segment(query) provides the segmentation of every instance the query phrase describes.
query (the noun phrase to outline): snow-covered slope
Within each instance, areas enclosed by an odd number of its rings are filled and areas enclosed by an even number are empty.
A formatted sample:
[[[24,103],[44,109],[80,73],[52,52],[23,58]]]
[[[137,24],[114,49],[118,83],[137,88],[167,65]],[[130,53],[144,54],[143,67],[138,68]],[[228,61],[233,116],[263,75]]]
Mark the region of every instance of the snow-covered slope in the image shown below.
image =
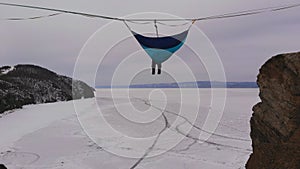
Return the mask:
[[[99,98],[56,103],[25,106],[24,109],[18,110],[0,118],[0,163],[6,164],[9,169],[96,169],[103,168],[116,169],[143,168],[150,169],[165,168],[180,169],[184,168],[195,169],[234,169],[243,168],[251,152],[251,148],[249,120],[252,113],[251,108],[258,100],[258,90],[254,89],[229,89],[227,97],[225,111],[217,129],[213,135],[206,141],[197,140],[200,133],[199,128],[193,127],[190,133],[185,133],[186,137],[177,145],[173,148],[158,156],[147,158],[147,155],[136,158],[126,158],[115,155],[106,151],[110,148],[136,153],[137,145],[129,145],[122,142],[122,138],[112,139],[103,135],[101,139],[101,144],[97,145],[89,138],[82,128],[77,118],[73,103],[76,103],[76,110],[80,118],[90,119],[92,123],[95,118],[91,112],[97,107],[101,109],[102,115],[109,122],[109,126],[105,123],[92,124],[90,125],[101,126],[103,131],[109,131],[109,127],[114,127],[118,131],[131,136],[138,137],[147,137],[158,134],[164,126],[166,121],[172,122],[175,118],[180,118],[166,112],[164,121],[160,115],[152,125],[137,128],[135,124],[130,124],[126,121],[122,120],[116,109],[112,98],[108,97],[109,90],[97,90]],[[147,89],[133,89],[131,95],[132,102],[128,103],[124,98],[113,98],[118,100],[119,105],[133,104],[137,108],[141,110],[147,110],[149,107],[145,101],[149,97],[144,97],[141,93]],[[194,125],[200,127],[203,123],[203,117],[206,117],[206,110],[210,109],[209,105],[209,100],[204,100],[198,117]],[[175,95],[172,95],[176,89],[168,89],[170,98],[168,101],[174,106],[168,107],[166,111],[172,112],[176,111],[176,106]],[[149,150],[154,151],[158,150],[162,144],[157,144],[140,152],[142,155]],[[210,92],[207,88],[200,91],[205,98],[208,98]],[[174,135],[180,134],[181,125],[177,129],[172,130]],[[150,100],[154,107],[157,103],[156,100]],[[147,118],[148,114],[142,114]],[[162,138],[156,137],[158,140]]]
[[[51,71],[41,67],[33,65],[17,65],[13,67],[8,66],[0,67],[0,114],[5,111],[20,108],[24,105],[40,103],[47,103],[51,102],[72,100],[73,99],[88,98],[95,97],[93,93],[94,89],[90,87],[82,81],[74,80],[71,78],[65,76],[59,75]]]

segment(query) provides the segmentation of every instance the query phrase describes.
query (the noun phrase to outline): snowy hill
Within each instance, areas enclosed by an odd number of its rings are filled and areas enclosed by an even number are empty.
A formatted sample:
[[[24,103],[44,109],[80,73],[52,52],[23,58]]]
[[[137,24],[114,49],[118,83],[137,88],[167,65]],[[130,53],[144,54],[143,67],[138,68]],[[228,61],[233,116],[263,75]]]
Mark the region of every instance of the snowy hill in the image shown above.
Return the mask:
[[[41,67],[33,65],[18,65],[13,67],[5,66],[0,68],[0,113],[3,113],[4,111],[23,107],[21,106],[29,104],[46,103],[51,102],[73,100],[71,99],[89,98],[94,97],[93,89],[83,82],[79,81],[74,81],[70,78],[65,76],[58,75],[51,71]]]

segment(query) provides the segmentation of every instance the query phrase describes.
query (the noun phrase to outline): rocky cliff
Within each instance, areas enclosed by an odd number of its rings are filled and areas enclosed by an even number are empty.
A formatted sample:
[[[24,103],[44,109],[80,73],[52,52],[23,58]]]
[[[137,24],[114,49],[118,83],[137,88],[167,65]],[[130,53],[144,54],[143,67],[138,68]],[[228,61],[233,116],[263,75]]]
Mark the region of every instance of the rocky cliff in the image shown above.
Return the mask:
[[[246,168],[249,169],[300,169],[300,87],[300,52],[298,53],[284,54],[276,56],[272,58],[264,64],[260,70],[257,81],[260,89],[260,94],[261,102],[254,106],[253,109],[254,113],[251,119],[251,133],[253,153],[247,163]]]
[[[29,104],[46,103],[51,102],[73,100],[71,99],[89,98],[94,97],[93,89],[83,82],[75,80],[65,76],[58,75],[53,72],[41,67],[32,65],[18,65],[13,67],[5,66],[0,68],[0,113],[11,109],[20,108],[24,105]]]
[[[6,165],[0,164],[0,169],[8,169],[4,166]]]

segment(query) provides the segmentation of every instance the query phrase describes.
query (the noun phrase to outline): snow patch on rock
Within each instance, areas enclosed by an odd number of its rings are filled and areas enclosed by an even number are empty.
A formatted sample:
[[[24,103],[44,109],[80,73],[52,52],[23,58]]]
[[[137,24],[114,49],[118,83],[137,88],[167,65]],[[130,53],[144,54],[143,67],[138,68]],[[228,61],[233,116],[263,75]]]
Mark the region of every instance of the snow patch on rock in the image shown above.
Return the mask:
[[[15,68],[14,66],[8,66],[3,68],[0,70],[1,75],[2,74],[7,74],[12,71],[16,69]]]

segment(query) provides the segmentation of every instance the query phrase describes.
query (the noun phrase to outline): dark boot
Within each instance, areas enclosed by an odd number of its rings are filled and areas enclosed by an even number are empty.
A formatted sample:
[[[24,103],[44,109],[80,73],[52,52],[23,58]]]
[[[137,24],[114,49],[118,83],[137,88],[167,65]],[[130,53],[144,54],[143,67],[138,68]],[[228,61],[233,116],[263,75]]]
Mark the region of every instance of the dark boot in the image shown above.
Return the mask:
[[[152,68],[152,75],[155,75],[155,68]]]
[[[158,74],[161,74],[161,69],[158,69]]]

